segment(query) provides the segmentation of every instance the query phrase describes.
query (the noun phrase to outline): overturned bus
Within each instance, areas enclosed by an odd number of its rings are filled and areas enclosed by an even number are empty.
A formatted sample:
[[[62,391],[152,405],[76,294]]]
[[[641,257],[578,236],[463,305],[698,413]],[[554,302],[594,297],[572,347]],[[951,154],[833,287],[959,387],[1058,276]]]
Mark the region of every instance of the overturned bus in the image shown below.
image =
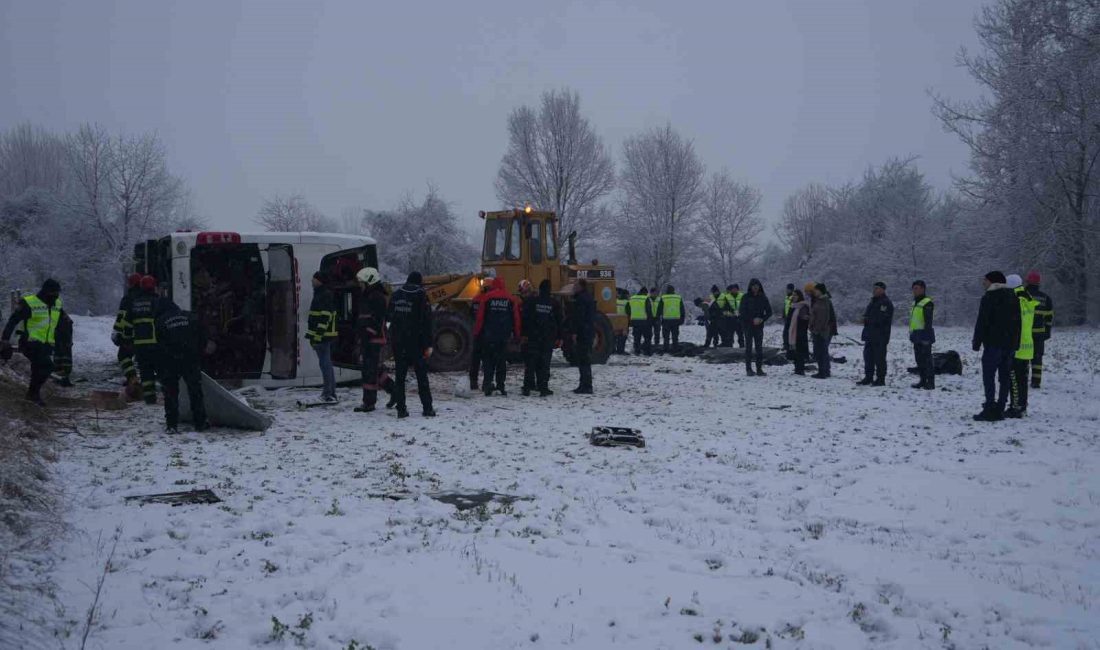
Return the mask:
[[[319,269],[329,275],[336,296],[338,337],[332,354],[338,383],[359,378],[360,354],[354,331],[357,297],[356,272],[366,266],[377,267],[376,243],[370,237],[308,232],[292,233],[180,232],[138,244],[134,250],[134,271],[156,277],[160,292],[182,308],[194,312],[215,344],[215,351],[203,359],[203,371],[226,386],[260,385],[265,387],[310,386],[322,384],[319,365],[305,337],[310,303],[313,297],[312,274]]]

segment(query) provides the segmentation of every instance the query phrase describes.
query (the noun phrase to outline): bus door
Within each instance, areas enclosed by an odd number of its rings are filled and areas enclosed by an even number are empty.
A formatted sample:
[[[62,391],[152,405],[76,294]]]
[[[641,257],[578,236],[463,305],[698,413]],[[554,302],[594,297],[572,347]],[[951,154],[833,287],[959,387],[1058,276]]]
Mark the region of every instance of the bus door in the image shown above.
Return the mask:
[[[356,277],[357,272],[364,267],[378,267],[375,245],[368,245],[359,248],[342,250],[325,256],[321,262],[320,270],[328,276],[335,300],[337,312],[336,326],[337,332],[337,339],[333,349],[333,364],[338,367],[356,370],[361,368],[361,349],[356,332],[360,294],[361,293]]]
[[[292,246],[283,244],[267,246],[266,301],[266,324],[269,365],[267,372],[273,379],[292,379],[296,377],[299,347],[298,342],[298,283],[299,279],[297,265]]]

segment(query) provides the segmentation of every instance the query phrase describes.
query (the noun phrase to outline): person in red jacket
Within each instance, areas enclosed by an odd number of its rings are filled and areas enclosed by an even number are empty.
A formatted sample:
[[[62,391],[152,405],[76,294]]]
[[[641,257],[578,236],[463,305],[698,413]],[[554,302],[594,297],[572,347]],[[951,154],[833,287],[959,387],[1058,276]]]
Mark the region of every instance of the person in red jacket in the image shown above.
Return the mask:
[[[505,382],[507,372],[506,349],[509,341],[519,339],[521,332],[521,316],[520,301],[507,291],[503,278],[494,278],[490,291],[475,298],[479,303],[473,335],[482,342],[482,360],[484,371],[483,392],[487,397],[493,393],[495,375],[495,388],[502,395],[506,395]]]

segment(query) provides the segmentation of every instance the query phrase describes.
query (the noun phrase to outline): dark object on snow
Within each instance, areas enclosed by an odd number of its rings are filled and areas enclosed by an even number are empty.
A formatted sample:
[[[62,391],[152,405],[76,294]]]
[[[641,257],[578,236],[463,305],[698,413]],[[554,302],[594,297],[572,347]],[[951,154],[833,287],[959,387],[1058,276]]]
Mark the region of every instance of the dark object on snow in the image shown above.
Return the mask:
[[[620,427],[594,427],[591,433],[587,435],[592,445],[608,447],[638,447],[643,449],[646,445],[645,440],[640,431],[636,429]]]
[[[339,404],[339,402],[308,402],[298,401],[296,404],[298,410],[305,410],[313,408],[335,406]]]
[[[832,362],[835,363],[843,364],[847,363],[847,358],[843,356],[839,356],[841,357],[831,357]]]
[[[959,375],[963,374],[963,369],[961,356],[955,351],[950,350],[946,352],[933,354],[933,361],[934,371],[936,375],[946,374]],[[915,367],[911,367],[907,369],[910,374],[919,374],[919,369]]]
[[[669,353],[671,356],[678,357],[687,357],[692,358],[697,357],[704,353],[708,348],[695,344],[687,342],[681,342],[678,346],[674,346]]]
[[[505,505],[520,501],[529,501],[533,498],[498,493],[487,491],[482,491],[467,493],[450,491],[446,492],[426,493],[426,495],[434,500],[454,506],[458,511],[464,511],[493,502]],[[385,498],[394,498],[392,495]]]
[[[223,501],[208,489],[184,491],[147,495],[140,495],[124,497],[126,502],[136,501],[141,505],[157,503],[175,506],[186,504],[213,504]]]
[[[258,412],[207,375],[202,373],[202,384],[207,420],[210,425],[257,431],[265,431],[274,421],[271,416]],[[180,420],[193,423],[188,392],[181,390],[179,404]]]
[[[707,363],[716,364],[732,364],[745,362],[745,348],[733,347],[721,347],[705,350],[697,356]],[[790,362],[786,359],[786,354],[781,348],[769,347],[764,347],[762,351],[763,365],[770,366],[782,366]]]

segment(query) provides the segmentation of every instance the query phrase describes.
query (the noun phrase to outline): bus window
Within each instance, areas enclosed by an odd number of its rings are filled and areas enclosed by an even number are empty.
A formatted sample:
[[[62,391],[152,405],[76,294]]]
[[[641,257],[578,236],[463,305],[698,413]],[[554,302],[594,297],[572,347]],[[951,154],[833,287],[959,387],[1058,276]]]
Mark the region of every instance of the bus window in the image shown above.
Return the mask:
[[[272,245],[268,250],[267,314],[268,328],[268,342],[271,353],[270,372],[273,379],[292,379],[296,377],[297,364],[298,338],[297,300],[295,264],[292,246],[286,245]]]
[[[511,221],[510,219],[491,219],[486,222],[483,256],[483,261],[498,261],[504,258],[506,253],[507,237],[507,228]]]
[[[542,263],[543,255],[542,222],[538,221],[533,221],[528,224],[528,233],[530,257],[530,262],[534,264]]]

